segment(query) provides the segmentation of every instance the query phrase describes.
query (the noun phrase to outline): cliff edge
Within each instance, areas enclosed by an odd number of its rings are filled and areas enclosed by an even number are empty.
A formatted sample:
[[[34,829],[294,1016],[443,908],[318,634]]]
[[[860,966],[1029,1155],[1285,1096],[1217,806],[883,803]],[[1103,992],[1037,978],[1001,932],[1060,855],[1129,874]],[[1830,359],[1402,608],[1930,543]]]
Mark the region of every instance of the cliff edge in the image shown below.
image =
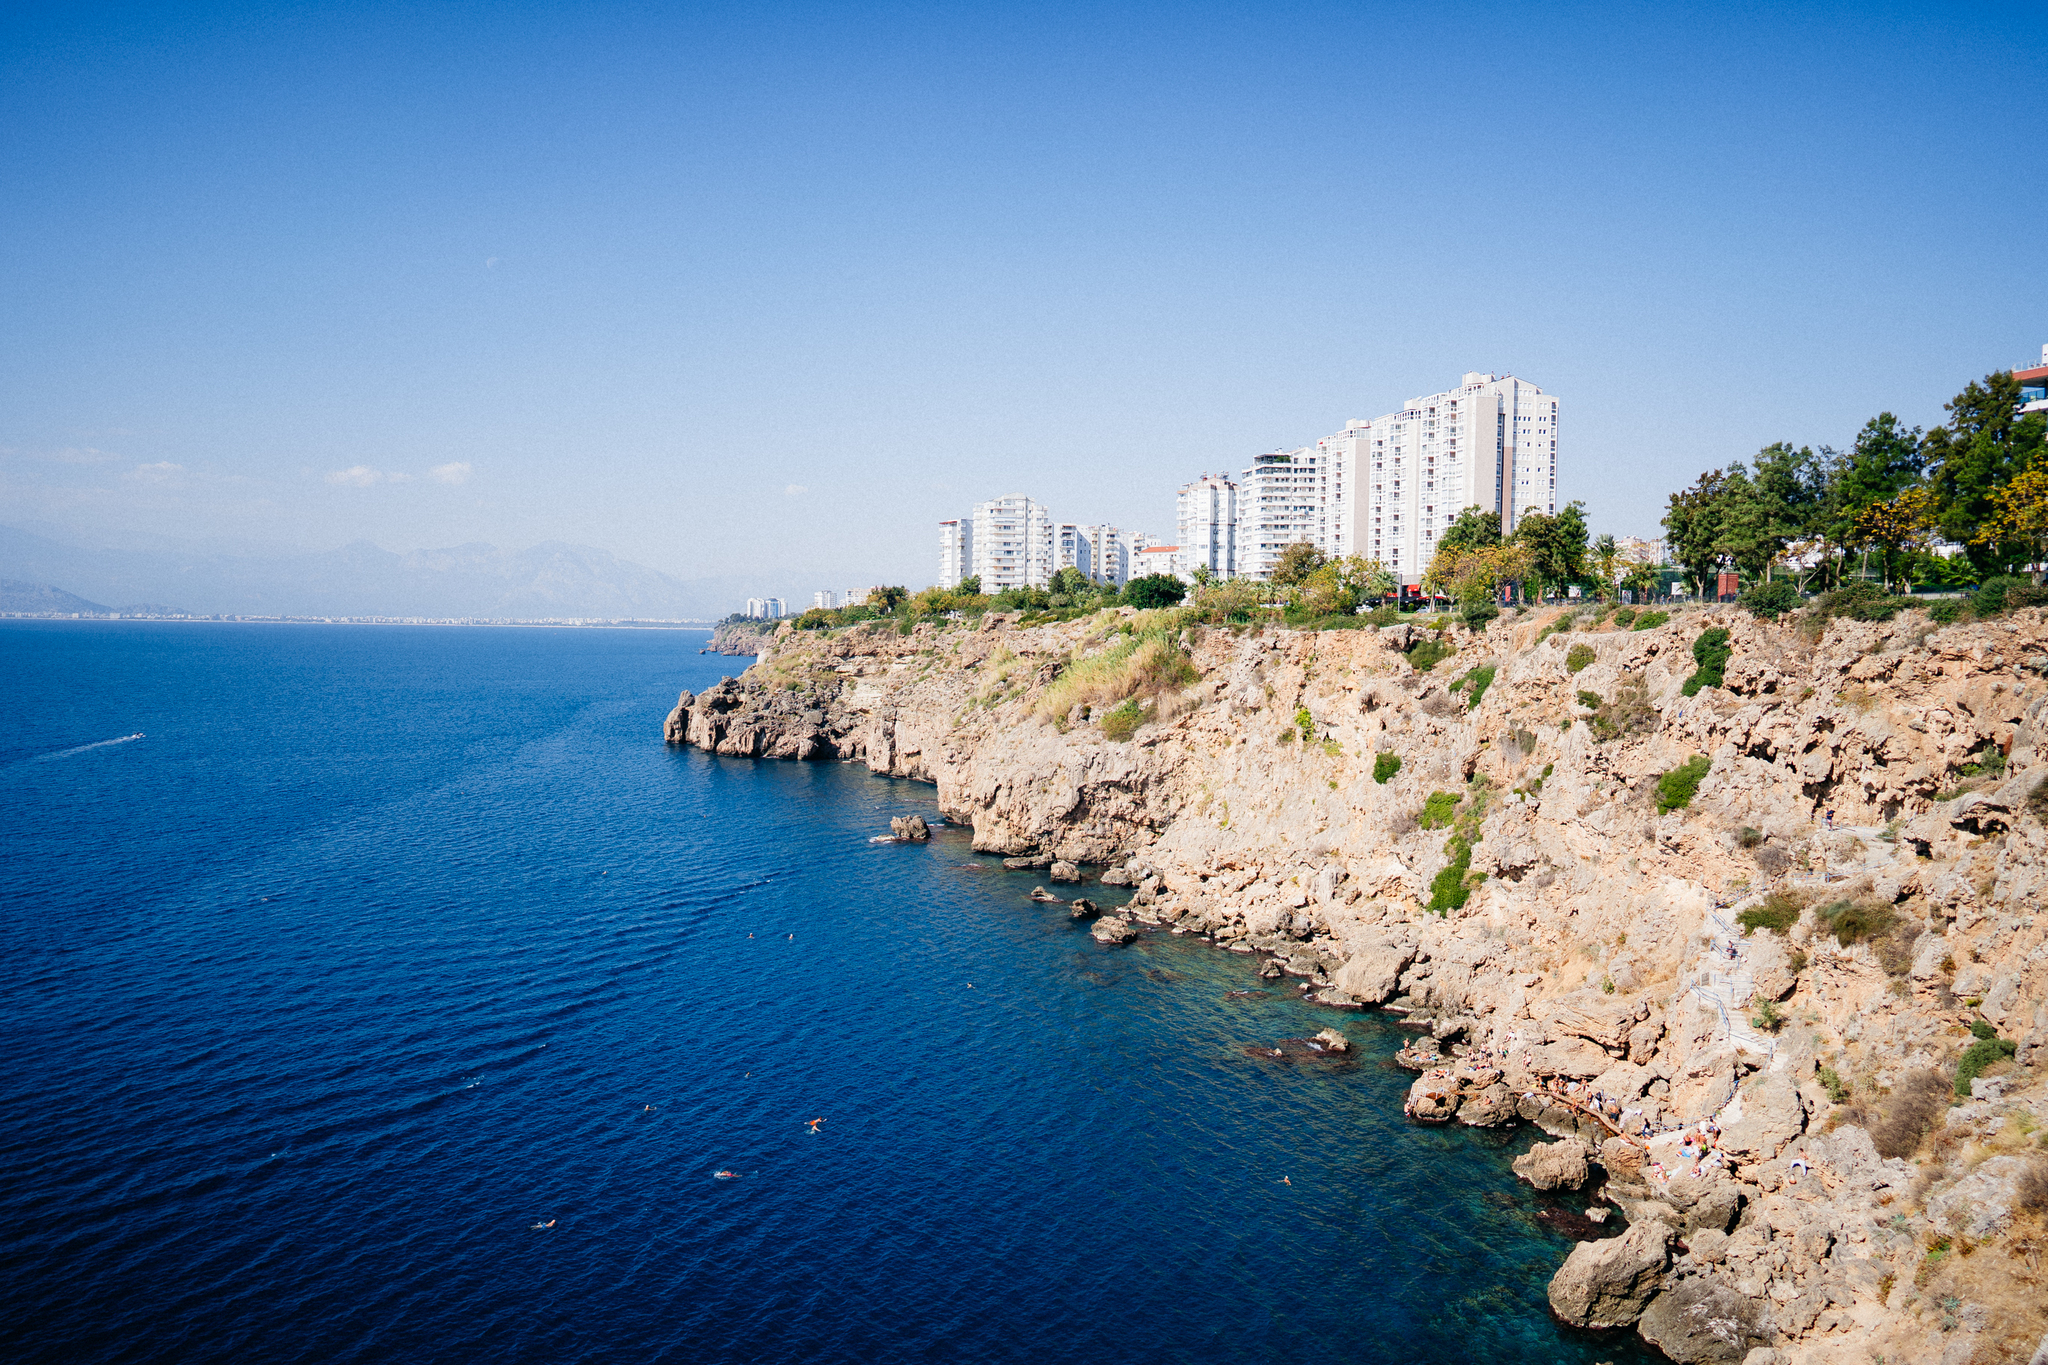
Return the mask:
[[[1420,1122],[1535,1123],[1561,1139],[1536,1153],[1525,1178],[1576,1183],[1590,1161],[1630,1225],[1627,1237],[1580,1244],[1551,1286],[1554,1311],[1584,1326],[1633,1328],[1675,1360],[1770,1363],[2029,1360],[2048,1328],[2039,1264],[2048,1229],[2048,925],[2041,924],[2048,787],[2039,752],[2048,634],[2041,611],[1944,628],[1911,611],[1887,622],[1764,620],[1701,608],[1638,631],[1554,612],[1497,621],[1486,635],[1406,624],[1349,631],[1236,630],[1126,609],[1028,628],[1001,614],[947,627],[874,623],[831,633],[780,628],[743,676],[681,698],[665,724],[668,741],[750,758],[862,760],[875,772],[935,782],[940,808],[989,853],[1098,865],[1104,880],[1139,886],[1130,909],[1150,932],[1190,933],[1262,953],[1332,1008],[1387,1007],[1430,1026],[1408,1110]]]

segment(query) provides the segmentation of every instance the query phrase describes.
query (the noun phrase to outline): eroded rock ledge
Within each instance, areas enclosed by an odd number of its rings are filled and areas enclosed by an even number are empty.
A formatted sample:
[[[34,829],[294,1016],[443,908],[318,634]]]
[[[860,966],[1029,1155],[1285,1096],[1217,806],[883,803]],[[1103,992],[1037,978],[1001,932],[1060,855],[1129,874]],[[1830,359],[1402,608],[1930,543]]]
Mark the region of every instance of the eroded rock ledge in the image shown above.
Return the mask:
[[[1332,1004],[1400,1008],[1445,1050],[1410,1095],[1418,1119],[1491,1125],[1527,1121],[1583,1144],[1629,1224],[1625,1237],[1580,1245],[1552,1288],[1559,1315],[1594,1326],[1631,1326],[1677,1361],[1813,1362],[2027,1360],[2047,1330],[2043,1044],[2048,1042],[2048,927],[2041,924],[2048,801],[2038,747],[2048,640],[2040,612],[1940,630],[1916,612],[1887,623],[1832,622],[1818,637],[1730,612],[1688,611],[1653,631],[1575,630],[1539,639],[1551,616],[1500,622],[1429,672],[1409,665],[1416,627],[1317,633],[1168,628],[1199,676],[1118,743],[1079,707],[1048,719],[1044,692],[1067,668],[1162,620],[1122,614],[1024,629],[997,615],[972,626],[778,633],[746,675],[681,699],[665,725],[669,741],[735,756],[847,761],[936,784],[939,807],[989,853],[1093,865],[1135,891],[1136,920],[1261,951]],[[1732,631],[1726,686],[1683,697],[1693,639],[1710,624]],[[1973,1022],[2014,1045],[1959,1104],[1948,1095]],[[1712,763],[1689,806],[1659,812],[1659,779],[1698,754]],[[1680,1126],[1719,1117],[1719,1165],[1682,1156]],[[1471,869],[1463,905],[1430,912],[1463,845]],[[1529,1169],[1539,1179],[1574,1179],[1570,1157],[1552,1152]],[[1773,910],[1784,928],[1743,933],[1739,915]],[[1477,706],[1469,704],[1479,666],[1495,670]],[[1399,756],[1399,772],[1374,780],[1381,754]]]

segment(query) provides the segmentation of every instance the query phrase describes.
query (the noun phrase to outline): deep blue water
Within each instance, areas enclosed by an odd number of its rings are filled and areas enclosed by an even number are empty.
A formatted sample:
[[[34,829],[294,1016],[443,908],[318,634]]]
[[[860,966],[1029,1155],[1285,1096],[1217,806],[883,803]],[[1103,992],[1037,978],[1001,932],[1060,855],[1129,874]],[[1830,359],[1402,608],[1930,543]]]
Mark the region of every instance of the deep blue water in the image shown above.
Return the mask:
[[[1106,950],[955,831],[924,847],[869,844],[894,813],[932,813],[931,790],[846,766],[721,760],[663,746],[659,725],[676,692],[738,669],[688,633],[107,623],[0,624],[0,878],[10,1063],[0,1142],[9,1241],[0,1264],[0,1351],[11,1361],[1408,1361],[1639,1361],[1631,1340],[1566,1337],[1547,1320],[1542,1287],[1571,1244],[1534,1220],[1541,1200],[1507,1172],[1530,1139],[1405,1125],[1391,1027],[1270,995],[1230,1002],[1254,963],[1172,936]],[[1357,1062],[1275,1066],[1242,1048],[1337,1023],[1360,1045]]]

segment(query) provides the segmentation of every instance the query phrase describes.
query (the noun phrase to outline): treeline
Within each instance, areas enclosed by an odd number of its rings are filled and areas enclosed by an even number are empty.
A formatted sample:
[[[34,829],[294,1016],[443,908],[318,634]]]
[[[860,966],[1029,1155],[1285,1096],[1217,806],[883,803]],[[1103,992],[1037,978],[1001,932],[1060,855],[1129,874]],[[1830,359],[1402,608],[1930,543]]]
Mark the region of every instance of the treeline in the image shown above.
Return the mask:
[[[1867,422],[1847,451],[1773,443],[1747,464],[1738,461],[1703,474],[1693,486],[1671,495],[1663,523],[1671,556],[1703,594],[1724,569],[1738,571],[1746,591],[1785,576],[1798,592],[1836,590],[1856,580],[1895,590],[1921,584],[1959,590],[2038,565],[2048,538],[2048,461],[2043,458],[2048,416],[2021,413],[2021,388],[2009,370],[1970,383],[1945,407],[1950,421],[1924,432],[1884,412]]]
[[[797,630],[829,629],[872,621],[895,621],[907,632],[919,622],[979,616],[989,611],[1019,612],[1046,616],[1086,614],[1106,607],[1131,606],[1150,610],[1180,603],[1188,588],[1174,575],[1154,574],[1133,579],[1121,587],[1095,582],[1071,566],[1056,570],[1047,586],[1006,589],[984,595],[978,575],[969,575],[955,588],[929,587],[914,593],[899,585],[872,589],[865,603],[834,609],[811,608],[793,619]]]

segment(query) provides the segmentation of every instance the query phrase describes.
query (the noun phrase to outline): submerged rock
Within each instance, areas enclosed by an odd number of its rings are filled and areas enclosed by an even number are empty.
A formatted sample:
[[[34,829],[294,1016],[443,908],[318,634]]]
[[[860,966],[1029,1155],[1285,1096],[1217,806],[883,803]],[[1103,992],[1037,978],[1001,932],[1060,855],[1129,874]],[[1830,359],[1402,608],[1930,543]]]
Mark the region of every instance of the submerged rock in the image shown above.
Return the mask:
[[[1670,1231],[1659,1222],[1632,1227],[1620,1237],[1578,1243],[1547,1288],[1551,1307],[1560,1319],[1576,1327],[1600,1329],[1623,1327],[1638,1321],[1662,1280]]]
[[[1080,919],[1094,917],[1100,913],[1100,908],[1093,902],[1084,898],[1077,898],[1071,902],[1070,907],[1071,918]]]
[[[1332,1051],[1341,1052],[1348,1051],[1350,1045],[1347,1036],[1333,1028],[1324,1028],[1313,1036]]]

